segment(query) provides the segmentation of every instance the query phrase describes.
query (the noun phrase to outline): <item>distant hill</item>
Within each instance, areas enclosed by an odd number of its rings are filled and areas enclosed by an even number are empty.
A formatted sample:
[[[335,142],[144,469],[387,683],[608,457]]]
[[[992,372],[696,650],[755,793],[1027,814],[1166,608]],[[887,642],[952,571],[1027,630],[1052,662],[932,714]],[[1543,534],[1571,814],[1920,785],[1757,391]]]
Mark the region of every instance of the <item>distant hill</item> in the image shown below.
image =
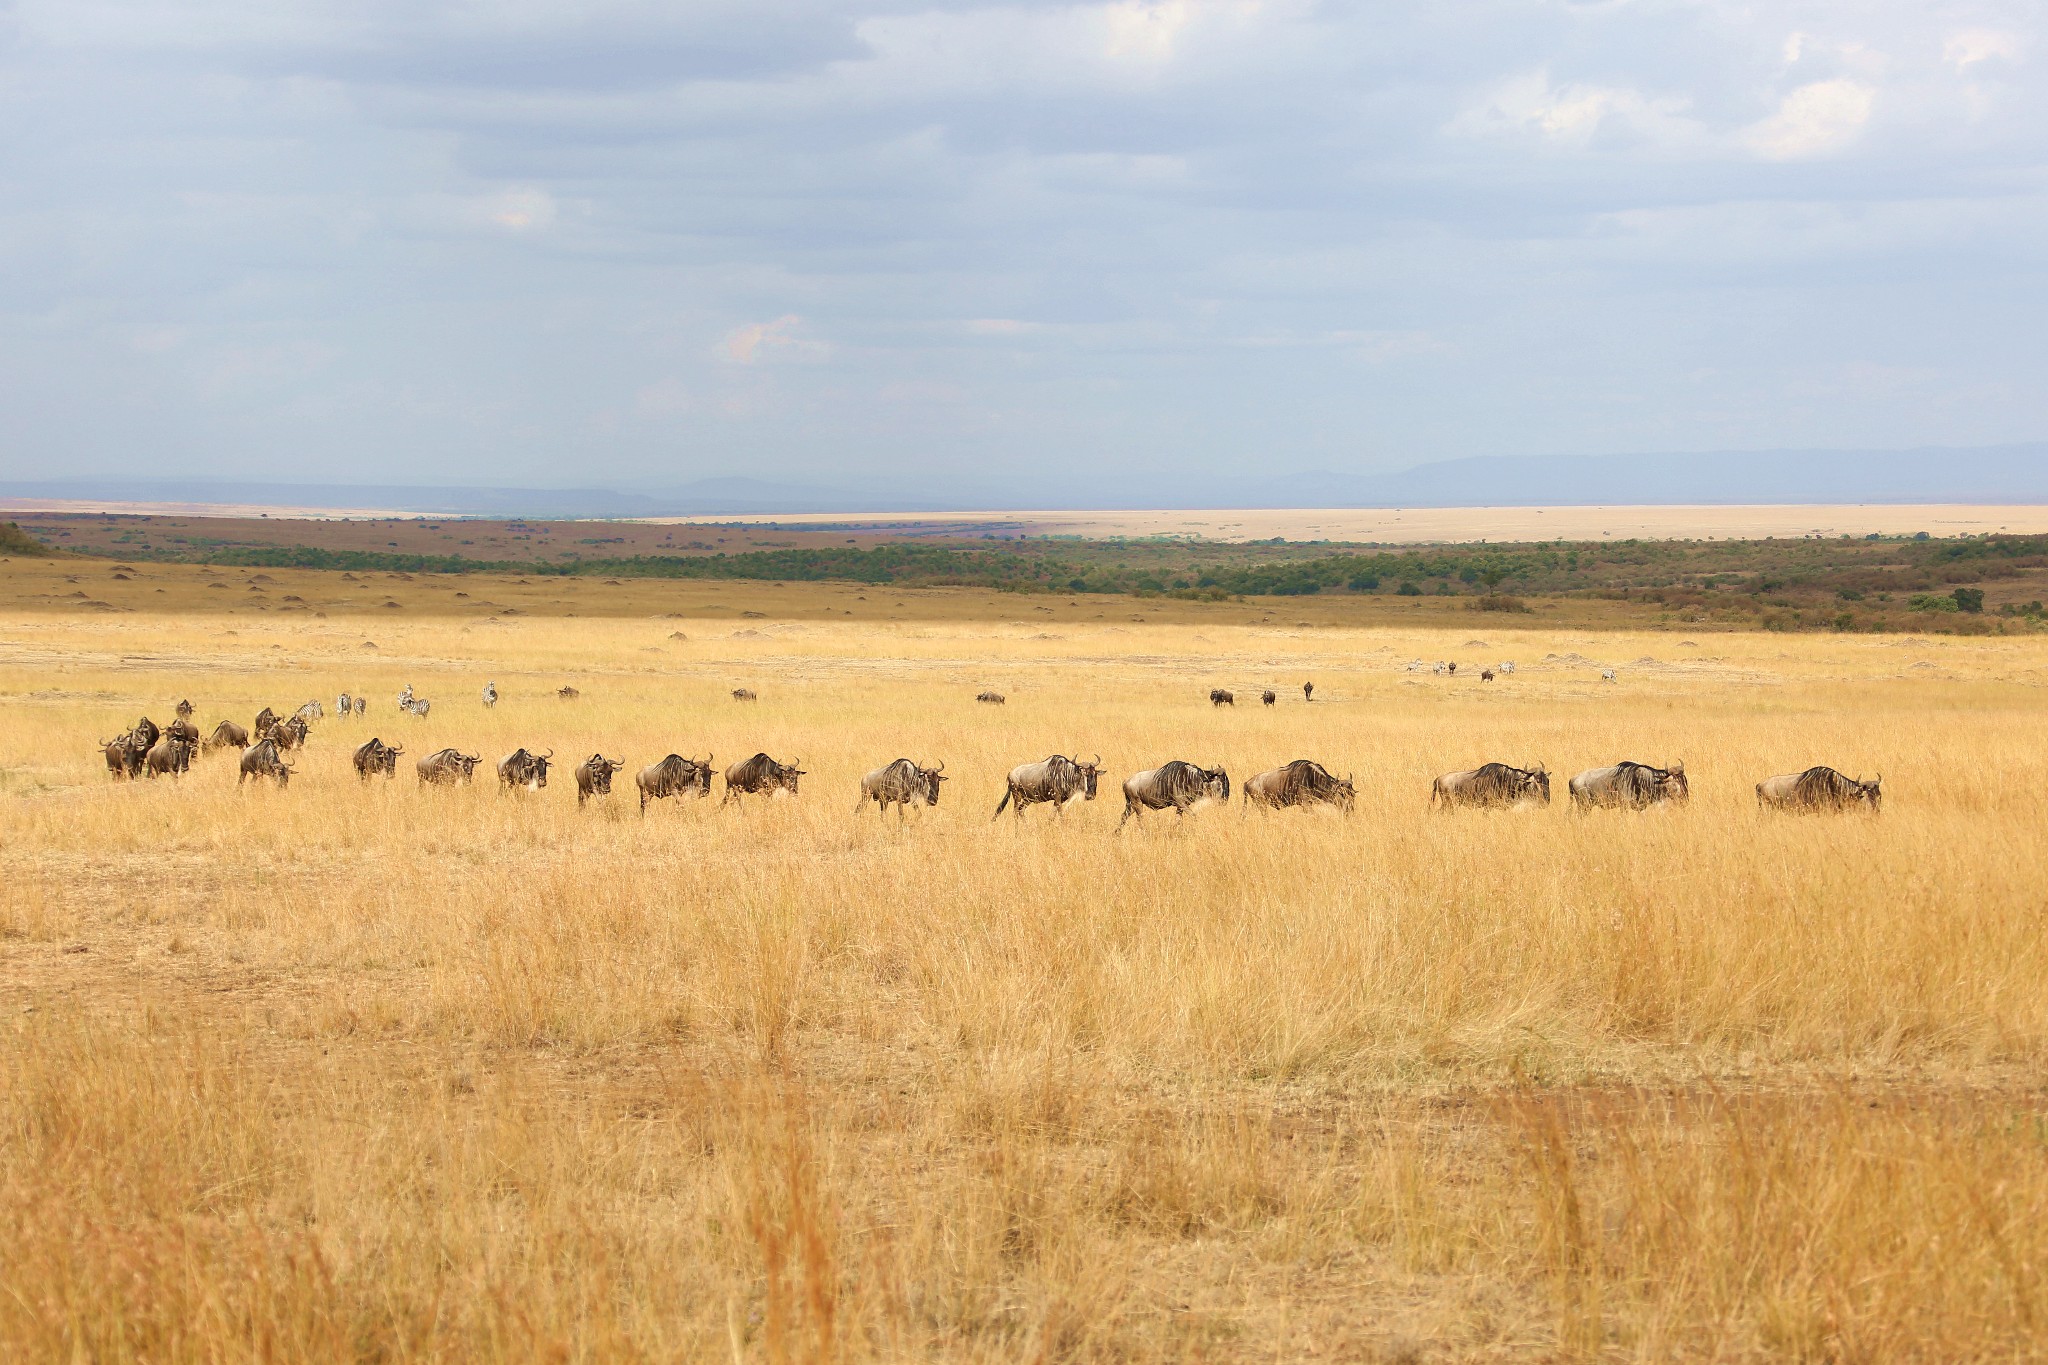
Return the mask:
[[[1486,457],[1435,462],[1384,475],[1317,471],[1260,479],[1225,479],[1188,472],[1110,475],[1079,481],[977,475],[916,485],[870,482],[858,489],[733,477],[704,479],[661,490],[541,489],[441,486],[242,484],[203,480],[49,481],[0,483],[0,496],[194,504],[232,504],[325,509],[370,508],[412,513],[558,518],[966,511],[1248,508],[1407,508],[1484,506],[1846,504],[1871,503],[2048,504],[2048,442],[1996,447],[1868,451],[1797,450],[1584,456]]]

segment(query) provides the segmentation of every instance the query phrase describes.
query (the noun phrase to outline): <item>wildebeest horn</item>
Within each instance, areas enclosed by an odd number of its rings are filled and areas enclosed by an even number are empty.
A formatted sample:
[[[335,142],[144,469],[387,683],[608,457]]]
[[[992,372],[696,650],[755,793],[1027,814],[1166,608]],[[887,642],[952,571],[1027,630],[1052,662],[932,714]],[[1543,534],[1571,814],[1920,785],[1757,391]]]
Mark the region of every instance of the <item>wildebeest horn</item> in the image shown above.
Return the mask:
[[[1674,773],[1684,773],[1684,765],[1682,761],[1673,762],[1669,770]]]
[[[553,750],[550,748],[545,755],[541,756],[547,759],[552,759]]]
[[[943,772],[945,765],[943,759],[936,767],[930,770],[935,773]]]
[[[1102,763],[1101,755],[1098,753],[1095,757],[1091,765],[1091,766],[1099,768]]]

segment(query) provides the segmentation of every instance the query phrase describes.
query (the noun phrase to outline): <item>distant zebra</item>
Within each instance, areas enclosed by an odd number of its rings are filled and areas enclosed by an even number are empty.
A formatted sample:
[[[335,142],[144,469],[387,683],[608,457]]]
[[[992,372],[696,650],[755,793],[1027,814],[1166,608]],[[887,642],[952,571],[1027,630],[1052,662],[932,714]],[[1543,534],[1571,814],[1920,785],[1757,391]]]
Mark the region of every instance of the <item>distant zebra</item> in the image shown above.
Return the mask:
[[[357,696],[353,699],[354,715],[359,718],[367,715],[367,699],[362,696]]]
[[[401,702],[401,709],[417,718],[423,719],[429,714],[431,702],[424,698],[413,698]]]
[[[481,697],[483,705],[487,708],[494,707],[499,699],[499,695],[494,680],[486,682],[482,690]]]
[[[337,716],[346,718],[352,714],[352,698],[350,693],[345,691],[338,694],[336,710]]]

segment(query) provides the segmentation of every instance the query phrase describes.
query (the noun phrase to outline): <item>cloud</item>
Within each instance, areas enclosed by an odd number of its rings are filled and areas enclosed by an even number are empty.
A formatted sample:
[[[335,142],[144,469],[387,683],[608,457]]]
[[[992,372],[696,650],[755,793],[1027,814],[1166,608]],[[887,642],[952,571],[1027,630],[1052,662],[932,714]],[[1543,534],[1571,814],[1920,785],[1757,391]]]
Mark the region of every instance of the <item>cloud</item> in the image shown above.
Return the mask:
[[[730,331],[718,342],[717,354],[726,361],[743,365],[751,365],[772,357],[818,359],[830,353],[825,343],[800,335],[804,320],[794,314],[786,314],[771,321],[745,324]]]
[[[1994,59],[2017,62],[2023,48],[2020,39],[2014,33],[1982,28],[1972,28],[1955,33],[1946,40],[1943,50],[1944,61],[1960,70]]]
[[[1684,115],[1689,102],[1680,96],[1651,97],[1633,88],[1576,83],[1554,86],[1546,71],[1526,73],[1501,85],[1477,105],[1461,113],[1449,126],[1452,133],[1469,136],[1497,136],[1534,133],[1554,143],[1584,146],[1605,130],[1620,131],[1650,142],[1668,145],[1695,140],[1699,125]]]
[[[1868,85],[1844,77],[1804,85],[1787,94],[1773,115],[1749,127],[1744,140],[1759,155],[1774,161],[1811,157],[1834,151],[1854,141],[1869,121],[1878,91]]]

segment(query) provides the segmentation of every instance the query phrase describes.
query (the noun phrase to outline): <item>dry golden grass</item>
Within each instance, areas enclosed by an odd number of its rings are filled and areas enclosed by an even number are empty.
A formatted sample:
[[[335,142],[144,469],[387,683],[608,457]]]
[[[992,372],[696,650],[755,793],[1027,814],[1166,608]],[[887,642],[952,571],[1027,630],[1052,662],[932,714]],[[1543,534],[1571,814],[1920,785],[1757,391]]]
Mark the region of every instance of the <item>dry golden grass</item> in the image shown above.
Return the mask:
[[[1628,635],[1564,631],[1291,629],[1195,610],[1173,623],[822,620],[828,590],[755,588],[792,604],[774,620],[71,614],[45,607],[0,618],[0,1355],[104,1360],[467,1359],[1955,1359],[2041,1356],[2048,1124],[2036,1076],[2048,1050],[2042,767],[2048,646],[2025,640]],[[369,719],[319,723],[290,789],[238,788],[223,756],[177,782],[109,783],[92,744],[188,695],[203,726],[347,689],[373,698]],[[1686,760],[1694,801],[1654,814],[1430,814],[1428,778],[1487,758],[1547,762],[1558,775],[1624,757]],[[1355,816],[1203,810],[1114,835],[1119,777],[1177,755],[1247,774],[1302,754],[1358,775]],[[595,748],[642,766],[669,751],[802,758],[799,798],[634,809],[630,791],[579,813],[567,767]],[[569,759],[545,793],[507,793],[356,782],[346,754],[368,734],[498,756],[523,743]],[[1878,819],[1762,818],[1750,785],[1817,760],[1886,779]],[[1097,804],[989,822],[1009,765],[1073,749],[1102,752],[1111,775]],[[898,755],[948,762],[943,804],[902,824],[852,814],[858,775]],[[1271,684],[1282,704],[1211,709],[1207,689]],[[408,680],[435,705],[424,722],[397,715],[391,697]],[[1461,660],[1456,679],[1404,671],[1414,657]],[[1505,656],[1521,671],[1485,685],[1470,666]]]

